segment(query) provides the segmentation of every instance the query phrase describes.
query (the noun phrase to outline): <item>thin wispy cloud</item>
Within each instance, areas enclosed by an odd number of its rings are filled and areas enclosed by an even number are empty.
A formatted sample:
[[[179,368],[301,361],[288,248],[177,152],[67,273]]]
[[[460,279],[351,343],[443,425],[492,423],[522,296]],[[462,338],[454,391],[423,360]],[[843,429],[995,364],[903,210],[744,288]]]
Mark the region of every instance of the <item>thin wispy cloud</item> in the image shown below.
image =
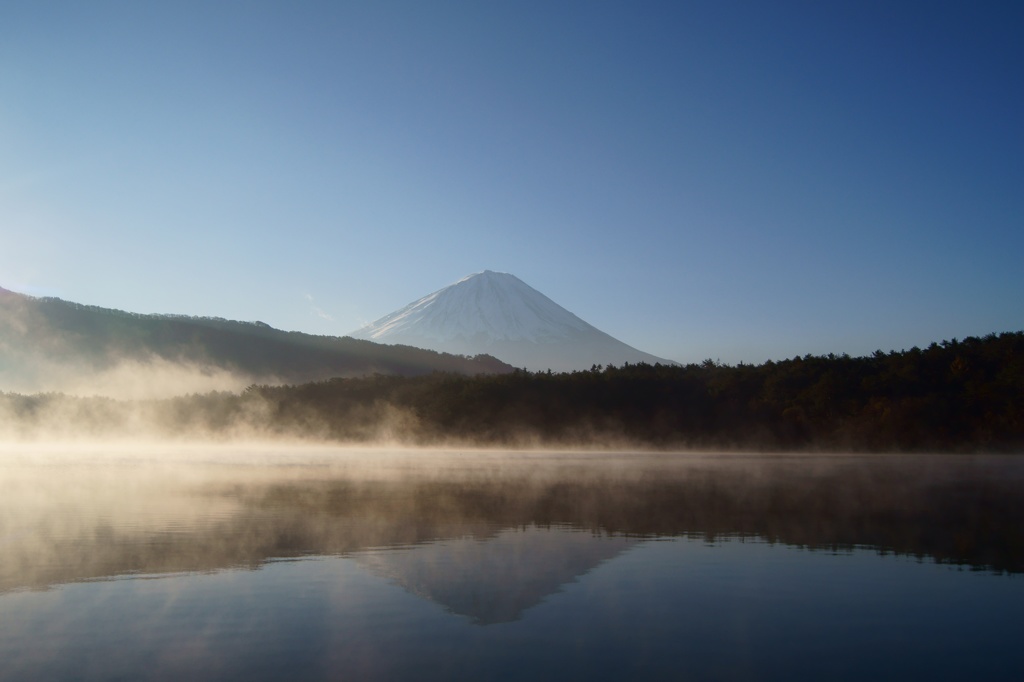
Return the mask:
[[[313,314],[322,319],[333,322],[335,318],[323,309],[317,305],[313,296],[308,292],[303,294],[309,305]]]

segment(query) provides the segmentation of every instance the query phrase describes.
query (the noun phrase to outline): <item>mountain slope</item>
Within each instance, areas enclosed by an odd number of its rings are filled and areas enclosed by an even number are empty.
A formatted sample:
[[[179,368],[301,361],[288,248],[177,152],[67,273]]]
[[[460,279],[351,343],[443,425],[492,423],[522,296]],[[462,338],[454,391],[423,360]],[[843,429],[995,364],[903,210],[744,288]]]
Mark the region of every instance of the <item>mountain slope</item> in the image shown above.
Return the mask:
[[[344,337],[329,337],[277,330],[261,322],[239,322],[220,319],[165,315],[144,315],[78,304],[52,298],[36,298],[0,289],[0,391],[61,391],[124,396],[112,383],[130,384],[146,395],[216,389],[236,389],[255,382],[303,382],[342,376],[362,376],[376,373],[411,376],[440,370],[468,374],[508,372],[512,368],[492,358],[464,358],[416,348],[386,346]]]
[[[640,351],[595,328],[511,274],[484,271],[469,276],[418,300],[349,335],[355,338],[394,344],[402,344],[451,353],[470,354],[484,353],[493,355],[515,366],[535,370],[567,371],[588,369],[595,364],[649,363],[674,364],[670,361]]]

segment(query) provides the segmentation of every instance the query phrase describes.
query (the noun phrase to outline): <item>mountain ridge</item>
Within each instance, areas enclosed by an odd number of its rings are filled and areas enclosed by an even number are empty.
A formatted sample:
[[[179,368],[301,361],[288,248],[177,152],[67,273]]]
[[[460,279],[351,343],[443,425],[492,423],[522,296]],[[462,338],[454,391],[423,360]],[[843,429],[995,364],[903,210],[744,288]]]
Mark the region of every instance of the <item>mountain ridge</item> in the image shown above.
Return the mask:
[[[262,322],[243,322],[211,317],[135,313],[71,302],[52,297],[38,298],[0,288],[0,390],[89,392],[103,395],[114,374],[121,380],[129,378],[137,385],[146,381],[146,373],[158,368],[160,376],[181,378],[177,370],[187,371],[193,378],[185,390],[238,389],[250,383],[298,383],[338,377],[367,376],[375,373],[413,376],[438,371],[466,374],[510,372],[512,367],[488,357],[469,358],[417,348],[389,346],[345,337],[322,336],[279,330]]]

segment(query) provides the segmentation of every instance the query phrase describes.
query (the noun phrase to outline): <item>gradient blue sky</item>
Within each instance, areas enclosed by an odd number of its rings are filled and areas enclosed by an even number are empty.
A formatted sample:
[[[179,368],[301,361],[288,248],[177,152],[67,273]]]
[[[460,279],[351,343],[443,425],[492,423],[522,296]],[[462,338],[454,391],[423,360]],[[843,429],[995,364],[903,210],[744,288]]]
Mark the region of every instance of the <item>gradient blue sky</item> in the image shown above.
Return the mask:
[[[79,2],[30,1],[0,4],[0,287],[137,312],[181,313],[263,321],[284,329],[341,335],[470,273],[485,269],[511,272],[591,323],[639,349],[681,361],[759,362],[809,353],[867,354],[950,338],[1024,329],[1024,2],[550,2]]]

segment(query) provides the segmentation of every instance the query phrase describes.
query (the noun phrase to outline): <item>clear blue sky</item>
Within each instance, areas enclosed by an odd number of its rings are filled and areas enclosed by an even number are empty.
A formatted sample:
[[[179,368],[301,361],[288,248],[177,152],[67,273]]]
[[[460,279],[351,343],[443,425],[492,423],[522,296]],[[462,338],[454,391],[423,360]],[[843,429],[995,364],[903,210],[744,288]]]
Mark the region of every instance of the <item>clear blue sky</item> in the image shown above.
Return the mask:
[[[730,2],[526,2],[185,2],[29,2],[0,3],[0,287],[137,312],[181,313],[263,321],[280,328],[341,335],[470,273],[485,269],[511,272],[591,323],[638,348],[670,359],[761,362],[800,354],[900,349],[953,337],[1024,329],[1024,2]]]

